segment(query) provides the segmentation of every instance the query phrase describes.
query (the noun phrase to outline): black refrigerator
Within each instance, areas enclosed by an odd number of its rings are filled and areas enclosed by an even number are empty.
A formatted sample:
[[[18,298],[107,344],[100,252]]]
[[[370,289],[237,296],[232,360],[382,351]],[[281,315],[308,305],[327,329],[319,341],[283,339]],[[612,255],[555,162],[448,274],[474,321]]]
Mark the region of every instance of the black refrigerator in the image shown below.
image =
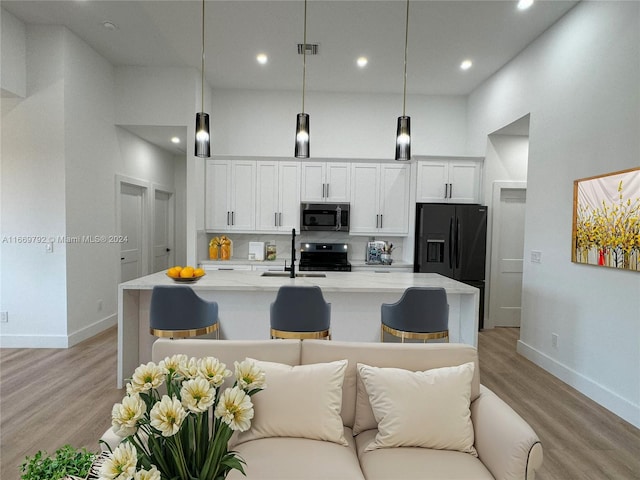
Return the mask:
[[[417,203],[416,214],[414,272],[421,273],[437,273],[470,285],[480,289],[479,328],[483,328],[484,310],[487,209],[485,205],[471,204],[453,204]]]

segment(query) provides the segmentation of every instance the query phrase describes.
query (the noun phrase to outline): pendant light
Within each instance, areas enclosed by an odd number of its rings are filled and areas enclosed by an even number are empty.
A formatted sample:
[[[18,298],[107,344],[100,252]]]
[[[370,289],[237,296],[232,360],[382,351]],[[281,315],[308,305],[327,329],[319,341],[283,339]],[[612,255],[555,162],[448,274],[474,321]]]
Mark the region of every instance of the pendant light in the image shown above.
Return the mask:
[[[302,113],[297,114],[295,148],[295,152],[294,154],[296,158],[309,158],[310,153],[309,142],[309,115],[304,112],[304,107],[306,80],[306,63],[307,41],[306,31],[307,29],[307,0],[304,0],[304,27],[303,50],[303,72],[302,95]]]
[[[396,141],[395,160],[400,161],[407,161],[411,160],[411,148],[410,117],[406,116],[406,97],[407,67],[408,35],[409,11],[409,0],[407,0],[406,5],[405,45],[404,56],[404,78],[403,101],[403,111],[402,116],[398,117],[397,124],[397,134]]]
[[[205,46],[205,0],[202,0],[202,46],[201,69],[201,110],[196,115],[195,155],[199,157],[210,157],[210,140],[209,115],[204,112],[204,85],[205,81],[204,74]]]

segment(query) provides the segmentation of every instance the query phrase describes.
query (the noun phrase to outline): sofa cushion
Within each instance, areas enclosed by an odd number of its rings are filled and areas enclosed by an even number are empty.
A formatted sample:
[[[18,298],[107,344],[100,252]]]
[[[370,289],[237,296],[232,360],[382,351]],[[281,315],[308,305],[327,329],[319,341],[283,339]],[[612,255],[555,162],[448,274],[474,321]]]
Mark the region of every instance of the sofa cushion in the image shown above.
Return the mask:
[[[364,387],[356,405],[356,385],[361,383],[356,374],[357,362],[380,367],[396,367],[415,371],[473,362],[477,364],[477,349],[467,344],[445,343],[418,344],[414,343],[382,343],[315,340],[303,340],[301,347],[300,364],[327,362],[337,359],[347,359],[349,363],[345,376],[343,389],[342,416],[344,425],[354,428],[355,433],[377,427]],[[479,368],[475,368],[471,389],[472,401],[479,395]]]
[[[375,439],[364,451],[369,451],[377,448],[400,447],[419,447],[448,450],[454,450],[477,455],[474,446],[474,434],[470,410],[470,394],[474,368],[474,364],[470,362],[459,366],[445,367],[415,372],[397,368],[381,368],[358,364],[358,372],[363,382],[378,425],[378,433]]]
[[[222,340],[193,338],[177,339],[159,338],[152,345],[152,360],[157,363],[164,359],[178,353],[197,358],[209,356],[213,356],[226,365],[229,370],[234,371],[234,361],[240,362],[248,357],[293,365],[299,364],[300,354],[300,340],[294,340],[284,339],[276,342],[272,340]],[[225,382],[223,388],[232,386],[236,378],[232,374]]]
[[[258,366],[265,371],[266,388],[252,397],[255,413],[250,430],[238,435],[238,443],[265,437],[296,437],[327,441],[347,445],[343,432],[343,425],[341,416],[342,396],[342,389],[347,360],[339,360],[334,362],[292,366],[278,363],[255,360]]]
[[[257,439],[238,445],[234,448],[246,462],[245,469],[246,477],[239,472],[234,470],[227,476],[229,480],[364,480],[355,449],[355,442],[350,429],[344,428],[343,435],[348,441],[347,447],[336,443],[307,439],[284,437]]]
[[[363,432],[355,437],[359,459],[362,471],[367,480],[494,480],[493,476],[477,457],[457,451],[408,447],[386,448],[365,452],[366,447],[374,440],[378,431],[374,429]]]

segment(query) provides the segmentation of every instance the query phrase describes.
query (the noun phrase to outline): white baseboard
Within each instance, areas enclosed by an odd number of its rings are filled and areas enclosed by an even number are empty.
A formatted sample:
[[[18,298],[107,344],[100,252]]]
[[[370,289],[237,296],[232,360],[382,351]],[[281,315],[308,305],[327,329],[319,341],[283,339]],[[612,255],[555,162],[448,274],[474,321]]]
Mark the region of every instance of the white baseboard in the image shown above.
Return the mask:
[[[29,335],[3,334],[0,337],[0,348],[68,348],[68,337],[65,335]]]
[[[0,335],[0,348],[68,348],[81,342],[117,324],[117,314],[112,314],[69,335],[20,335],[6,334]]]
[[[612,391],[565,365],[550,357],[544,353],[525,343],[519,340],[517,344],[517,352],[599,404],[638,428],[640,428],[640,405],[636,405]]]
[[[73,333],[68,336],[68,346],[70,347],[90,338],[117,324],[117,314],[113,314],[104,318]]]

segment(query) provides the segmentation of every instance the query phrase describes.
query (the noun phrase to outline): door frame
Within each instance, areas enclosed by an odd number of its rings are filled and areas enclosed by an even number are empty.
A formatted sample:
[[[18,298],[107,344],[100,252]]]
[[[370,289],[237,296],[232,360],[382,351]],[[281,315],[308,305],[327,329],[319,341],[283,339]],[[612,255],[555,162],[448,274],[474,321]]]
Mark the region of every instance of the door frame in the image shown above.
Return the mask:
[[[490,276],[487,307],[485,314],[485,328],[494,328],[495,326],[491,314],[492,307],[495,301],[492,286],[496,284],[499,270],[499,261],[498,254],[500,242],[499,235],[502,217],[502,214],[500,201],[502,190],[527,190],[527,181],[494,181],[492,189],[492,211],[491,243],[490,266],[489,268]]]
[[[142,217],[141,260],[141,276],[147,275],[149,271],[149,258],[150,254],[149,241],[149,231],[150,218],[149,197],[150,185],[147,181],[118,174],[115,175],[116,217],[116,230],[118,235],[122,235],[121,228],[121,188],[123,184],[131,185],[142,189]],[[121,283],[122,275],[120,264],[120,249],[117,252],[117,263],[119,267],[118,284]]]
[[[150,198],[151,204],[150,227],[150,240],[150,269],[154,264],[154,254],[153,249],[155,229],[155,217],[156,219],[155,204],[156,192],[161,192],[169,195],[169,211],[168,228],[169,244],[171,245],[171,249],[168,263],[171,265],[175,264],[175,191],[173,188],[163,185],[153,183],[151,187],[151,194]]]

